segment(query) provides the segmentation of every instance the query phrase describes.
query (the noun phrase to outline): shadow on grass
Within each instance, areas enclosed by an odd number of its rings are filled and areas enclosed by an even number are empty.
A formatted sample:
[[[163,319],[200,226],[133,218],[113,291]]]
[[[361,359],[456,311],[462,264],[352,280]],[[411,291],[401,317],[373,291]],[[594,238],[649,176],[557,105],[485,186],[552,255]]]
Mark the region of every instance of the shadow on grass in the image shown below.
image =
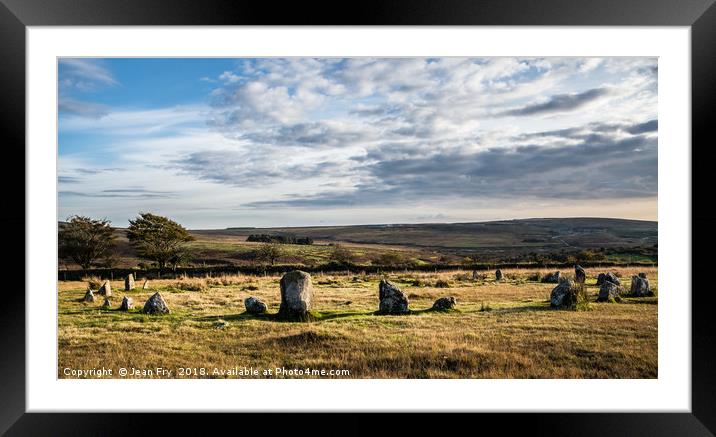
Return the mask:
[[[643,298],[645,297],[622,296],[623,304],[639,304],[654,305],[658,305],[658,299],[655,297],[649,297]]]
[[[457,309],[445,310],[436,310],[428,307],[427,309],[415,310],[402,314],[387,314],[376,311],[326,311],[322,312],[316,311],[310,311],[308,319],[304,322],[319,322],[338,319],[365,316],[375,316],[379,317],[386,316],[413,316],[432,313],[460,313],[461,311]],[[298,321],[284,319],[277,313],[253,313],[243,312],[238,314],[214,315],[194,318],[193,320],[203,322],[215,322],[219,320],[230,321],[255,320],[278,322],[296,323]]]
[[[528,312],[556,311],[560,309],[553,308],[548,305],[528,305],[526,306],[513,307],[503,308],[494,308],[487,311],[476,311],[479,312],[489,312],[495,314],[512,314]]]

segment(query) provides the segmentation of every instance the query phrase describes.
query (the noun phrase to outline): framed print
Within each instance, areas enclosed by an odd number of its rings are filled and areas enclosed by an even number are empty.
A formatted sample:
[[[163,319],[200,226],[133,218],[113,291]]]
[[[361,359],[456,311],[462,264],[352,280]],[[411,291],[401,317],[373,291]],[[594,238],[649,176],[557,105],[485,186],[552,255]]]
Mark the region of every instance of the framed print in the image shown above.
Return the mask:
[[[105,3],[9,2],[3,6],[3,114],[9,163],[26,162],[24,176],[8,164],[6,182],[25,179],[25,196],[7,204],[6,229],[26,228],[23,250],[7,250],[7,289],[18,288],[12,260],[25,253],[25,294],[6,292],[2,312],[4,336],[2,429],[13,435],[45,433],[122,433],[122,422],[149,428],[161,412],[202,413],[170,417],[185,432],[199,431],[207,413],[334,413],[317,419],[303,415],[283,421],[256,416],[288,430],[301,420],[338,420],[356,432],[371,430],[372,413],[480,412],[478,419],[530,433],[538,425],[555,434],[711,434],[714,428],[710,296],[701,285],[708,257],[691,249],[710,243],[710,216],[696,199],[709,198],[694,174],[705,174],[705,139],[710,125],[716,12],[712,3],[581,2],[565,9],[559,2],[474,3],[469,2],[362,4],[349,16],[314,15],[317,5],[274,11],[245,2],[205,6],[152,2],[152,7]],[[407,415],[404,422],[421,423],[429,419]],[[229,414],[210,419],[236,421]],[[497,412],[515,414],[513,423]]]

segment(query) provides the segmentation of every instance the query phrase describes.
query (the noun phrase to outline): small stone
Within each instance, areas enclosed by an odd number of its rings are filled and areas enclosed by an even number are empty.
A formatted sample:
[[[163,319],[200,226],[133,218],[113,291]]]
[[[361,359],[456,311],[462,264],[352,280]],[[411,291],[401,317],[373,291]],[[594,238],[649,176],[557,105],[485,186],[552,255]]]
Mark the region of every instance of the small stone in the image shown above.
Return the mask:
[[[456,299],[452,295],[447,297],[441,297],[435,301],[432,307],[433,310],[448,310],[453,309],[456,305]]]
[[[610,281],[606,280],[601,285],[598,297],[596,302],[607,302],[620,301],[621,286]]]
[[[165,314],[170,313],[169,308],[165,301],[158,291],[150,297],[144,305],[143,312],[149,314],[154,314],[158,313]]]
[[[473,270],[472,273],[472,280],[477,280],[479,279],[479,275],[477,270]]]
[[[246,310],[246,312],[250,313],[255,314],[265,313],[267,311],[267,307],[265,303],[258,299],[252,296],[247,298],[244,302]]]
[[[106,308],[111,307],[111,302],[109,298],[107,297],[106,296],[102,305],[102,307]]]
[[[598,278],[597,276],[597,281],[596,285],[602,285],[606,278],[606,274],[604,273],[599,273]]]
[[[650,289],[649,282],[647,278],[636,275],[632,277],[630,292],[631,295],[640,297],[647,296],[653,296],[653,293]]]
[[[546,274],[543,278],[542,281],[544,283],[560,283],[561,275],[562,274],[558,271],[555,272]]]
[[[503,274],[501,270],[499,269],[497,269],[495,273],[495,277],[496,281],[501,281],[503,278]]]
[[[382,279],[379,285],[379,297],[380,301],[379,306],[379,313],[386,314],[404,314],[409,313],[408,300],[404,293],[395,285],[384,279]]]
[[[129,297],[125,296],[122,300],[120,307],[120,310],[125,311],[127,311],[133,308],[133,299]]]
[[[103,284],[98,290],[98,294],[106,296],[112,296],[111,284],[110,281],[106,280]]]
[[[612,283],[617,285],[621,285],[619,278],[613,273],[611,272],[607,272],[609,273],[606,273],[604,280]]]
[[[575,265],[575,282],[580,283],[585,283],[586,279],[586,273],[584,269],[580,266],[579,265]]]
[[[95,298],[92,290],[88,288],[85,295],[84,296],[83,301],[86,302],[90,303],[95,301]]]
[[[125,291],[129,291],[133,289],[135,285],[135,279],[133,273],[129,273],[125,278]]]

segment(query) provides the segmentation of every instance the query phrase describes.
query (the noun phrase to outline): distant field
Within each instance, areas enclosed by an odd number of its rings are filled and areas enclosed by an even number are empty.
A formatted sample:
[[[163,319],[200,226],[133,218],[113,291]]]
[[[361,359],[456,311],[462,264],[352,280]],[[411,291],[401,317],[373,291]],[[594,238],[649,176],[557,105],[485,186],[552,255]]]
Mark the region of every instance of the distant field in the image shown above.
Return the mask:
[[[600,251],[604,261],[625,263],[642,262],[657,263],[658,222],[593,218],[576,218],[572,219],[532,219],[474,223],[345,226],[284,228],[233,228],[217,230],[191,230],[196,240],[189,244],[193,266],[235,265],[256,265],[255,252],[261,243],[247,242],[246,238],[252,234],[291,234],[315,239],[314,245],[281,245],[283,253],[276,263],[286,265],[322,265],[331,261],[332,245],[340,244],[351,252],[356,265],[371,265],[383,254],[396,253],[415,265],[434,264],[459,264],[468,256],[476,256],[478,260],[490,262],[523,260],[533,256],[576,253],[583,250]],[[125,236],[123,229],[117,229],[119,262],[117,268],[136,268],[143,261],[136,257]],[[60,268],[78,268],[74,264],[61,262]]]
[[[225,235],[247,236],[256,233],[290,233],[322,240],[455,249],[513,248],[517,247],[532,248],[554,248],[574,246],[582,248],[597,247],[652,245],[657,243],[657,223],[646,221],[594,218],[574,218],[570,219],[532,219],[470,223],[432,224],[402,224],[316,227],[272,228],[231,228],[223,230],[196,230],[195,234],[216,236]]]
[[[316,321],[309,323],[278,322],[270,316],[245,315],[243,299],[254,295],[268,303],[270,313],[276,313],[280,301],[279,276],[234,276],[150,281],[150,290],[122,291],[122,281],[113,281],[112,309],[100,309],[102,298],[90,305],[80,302],[88,283],[79,281],[59,282],[58,378],[65,378],[64,368],[123,367],[146,369],[161,367],[169,369],[185,368],[226,369],[235,367],[344,369],[350,372],[349,378],[657,378],[657,329],[658,297],[625,299],[624,303],[592,303],[589,311],[550,310],[547,299],[554,284],[544,284],[527,280],[533,271],[505,270],[506,280],[496,283],[492,274],[474,281],[468,271],[425,273],[407,271],[387,276],[407,293],[414,315],[382,316],[372,314],[378,308],[378,275],[313,275]],[[135,311],[121,312],[116,309],[124,295],[133,297],[139,309],[153,292],[160,291],[173,312],[166,316],[148,316]],[[459,311],[448,313],[425,312],[439,296],[456,296]],[[615,268],[628,286],[630,275],[646,270],[653,290],[658,292],[658,273],[656,269]],[[595,269],[587,269],[590,300],[596,299]],[[437,279],[447,280],[450,288],[435,288]],[[188,377],[226,377],[207,374]],[[414,286],[416,279],[424,285]]]

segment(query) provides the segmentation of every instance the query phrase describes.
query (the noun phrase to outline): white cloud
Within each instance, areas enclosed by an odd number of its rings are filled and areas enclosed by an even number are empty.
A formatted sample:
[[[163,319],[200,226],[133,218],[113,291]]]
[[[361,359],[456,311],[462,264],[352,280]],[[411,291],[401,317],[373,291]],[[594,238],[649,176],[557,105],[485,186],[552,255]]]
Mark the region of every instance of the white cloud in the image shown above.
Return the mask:
[[[151,206],[198,219],[196,211],[220,208],[223,212],[206,213],[215,220],[237,217],[248,220],[267,219],[285,208],[311,208],[335,222],[363,216],[388,204],[397,218],[415,217],[415,202],[436,205],[445,201],[463,205],[458,217],[479,219],[481,209],[509,198],[539,210],[539,201],[566,208],[570,202],[594,201],[619,203],[619,199],[652,198],[656,195],[656,130],[637,127],[657,118],[656,59],[555,58],[335,59],[292,58],[288,59],[257,59],[215,76],[210,104],[152,109],[81,107],[61,117],[60,132],[97,136],[97,158],[61,156],[60,167],[66,191],[94,193],[95,197],[69,196],[60,200],[64,209],[88,207],[137,210]],[[98,168],[108,152],[122,171],[107,171],[99,178],[80,173],[80,168]],[[124,189],[130,184],[135,192],[120,206],[102,190]],[[79,67],[69,64],[74,70],[97,75],[97,64]],[[441,212],[428,210],[420,216],[433,217]],[[112,85],[106,77],[96,82]],[[177,193],[162,198],[161,192]]]
[[[120,84],[108,69],[102,63],[102,61],[96,59],[74,58],[62,58],[58,61],[61,72],[60,84],[63,85],[77,88],[84,91],[93,90],[99,85],[108,85],[112,86]]]

